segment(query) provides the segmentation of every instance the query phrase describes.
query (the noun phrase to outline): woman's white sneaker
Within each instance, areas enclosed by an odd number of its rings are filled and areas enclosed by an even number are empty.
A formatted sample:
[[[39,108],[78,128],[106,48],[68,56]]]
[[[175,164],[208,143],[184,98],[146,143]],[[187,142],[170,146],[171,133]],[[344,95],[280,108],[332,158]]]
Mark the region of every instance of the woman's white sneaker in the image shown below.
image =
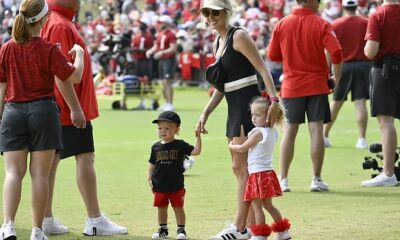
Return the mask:
[[[86,222],[85,228],[83,232],[84,235],[89,236],[98,236],[119,235],[123,235],[128,233],[128,229],[110,221],[105,215],[101,215],[100,217],[96,218],[88,218]]]
[[[45,235],[43,231],[39,228],[36,227],[32,229],[32,231],[31,235],[30,240],[48,240],[48,239]]]
[[[60,221],[53,217],[45,217],[42,224],[42,228],[45,235],[53,235],[64,234],[69,232],[68,227],[67,227],[60,222]]]
[[[8,223],[2,225],[0,231],[0,240],[15,240],[17,239],[16,234],[14,223],[13,221],[9,221]]]

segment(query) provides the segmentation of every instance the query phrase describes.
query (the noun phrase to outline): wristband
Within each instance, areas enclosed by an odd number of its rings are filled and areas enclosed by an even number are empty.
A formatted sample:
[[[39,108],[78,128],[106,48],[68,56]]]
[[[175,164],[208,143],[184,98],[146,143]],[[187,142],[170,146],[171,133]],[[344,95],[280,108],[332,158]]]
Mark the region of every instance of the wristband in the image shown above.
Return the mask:
[[[279,97],[271,97],[268,99],[272,102],[276,102],[279,103],[280,99],[279,101]]]

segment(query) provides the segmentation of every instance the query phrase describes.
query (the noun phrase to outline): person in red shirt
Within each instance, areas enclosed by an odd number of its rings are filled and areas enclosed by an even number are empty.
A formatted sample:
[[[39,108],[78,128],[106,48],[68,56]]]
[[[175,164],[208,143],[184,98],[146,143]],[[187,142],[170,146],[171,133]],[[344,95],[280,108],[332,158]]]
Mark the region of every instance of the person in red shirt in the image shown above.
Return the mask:
[[[176,38],[175,34],[171,29],[173,21],[170,17],[166,15],[162,15],[158,20],[160,24],[160,32],[158,33],[156,41],[153,47],[146,52],[147,57],[152,57],[158,61],[158,71],[159,77],[162,81],[163,85],[163,94],[166,102],[164,106],[158,110],[165,111],[174,111],[173,100],[173,94],[172,81],[174,80],[174,76],[176,72],[177,65],[176,56]]]
[[[5,174],[3,194],[4,222],[0,230],[0,239],[17,239],[14,222],[21,196],[22,182],[28,167],[27,156],[30,155],[29,169],[32,183],[32,213],[33,227],[30,240],[48,240],[41,228],[46,208],[49,185],[48,179],[53,159],[57,151],[63,148],[61,136],[61,125],[59,119],[59,111],[54,98],[54,89],[55,75],[59,86],[74,83],[78,84],[81,80],[84,65],[83,56],[84,50],[78,45],[71,45],[66,51],[69,61],[64,56],[55,44],[48,43],[38,36],[49,14],[48,6],[44,0],[25,0],[20,4],[19,13],[15,19],[12,35],[12,40],[3,45],[0,51],[0,150],[4,156],[5,168]],[[75,117],[71,121],[76,122]]]
[[[98,200],[97,193],[96,173],[94,163],[95,158],[94,149],[94,142],[91,121],[99,116],[93,81],[90,57],[89,53],[84,41],[76,29],[72,20],[76,12],[80,6],[80,0],[48,0],[51,13],[47,21],[42,30],[41,35],[47,42],[55,43],[67,58],[67,51],[72,45],[77,44],[81,46],[84,50],[84,58],[85,68],[83,72],[82,81],[78,84],[58,85],[55,92],[56,100],[60,110],[60,118],[62,126],[62,132],[64,149],[57,154],[54,159],[49,180],[50,190],[45,218],[43,224],[44,231],[48,234],[59,234],[68,232],[68,228],[61,224],[57,219],[53,218],[52,207],[52,202],[56,172],[60,159],[64,159],[75,155],[77,170],[77,181],[80,192],[85,204],[88,217],[84,231],[84,235],[103,235],[126,234],[127,229],[112,222],[101,213]],[[71,117],[80,119],[75,123],[71,121]]]
[[[384,160],[383,171],[373,179],[367,180],[362,182],[362,186],[368,187],[381,186],[396,186],[398,182],[394,171],[395,155],[397,144],[397,132],[394,123],[394,118],[400,119],[400,44],[400,30],[399,26],[400,20],[400,3],[396,0],[384,0],[383,4],[375,13],[370,16],[365,37],[367,41],[364,50],[365,55],[369,58],[374,60],[370,74],[371,92],[371,115],[377,118],[380,126],[383,156]]]
[[[368,114],[365,100],[369,99],[369,72],[371,67],[371,63],[368,58],[364,55],[363,49],[365,44],[364,38],[368,23],[368,19],[360,16],[356,16],[357,5],[357,0],[343,0],[344,16],[334,21],[332,25],[339,42],[343,49],[343,61],[342,78],[335,90],[333,96],[333,100],[330,106],[332,122],[324,124],[324,143],[325,147],[332,147],[329,137],[329,132],[343,104],[347,99],[347,95],[351,90],[352,94],[352,101],[354,101],[356,112],[356,116],[359,133],[356,148],[361,149],[367,148],[366,133],[368,118]]]
[[[287,114],[287,122],[285,126],[280,148],[281,180],[282,191],[290,191],[287,179],[290,165],[293,159],[295,141],[299,125],[305,122],[305,114],[307,114],[309,128],[311,139],[311,156],[313,168],[313,176],[310,187],[310,191],[328,191],[328,185],[322,181],[321,175],[324,157],[323,124],[331,120],[329,108],[328,95],[330,91],[327,82],[329,75],[329,69],[325,54],[325,48],[329,53],[333,63],[334,79],[336,86],[339,82],[341,75],[342,52],[341,47],[329,23],[323,20],[317,13],[319,5],[319,0],[297,0],[299,8],[293,9],[292,13],[278,22],[273,31],[268,51],[268,56],[271,61],[283,62],[283,72],[284,76],[280,92]]]
[[[135,69],[134,74],[142,78],[145,82],[149,82],[152,78],[152,65],[150,59],[146,55],[146,51],[153,46],[153,36],[148,30],[147,24],[141,21],[134,22],[138,28],[134,30],[134,34],[132,36],[131,46],[133,51],[133,58],[135,65]],[[146,109],[144,101],[144,97],[141,97],[139,105],[134,109]],[[121,107],[123,109],[127,109],[126,100],[126,94]]]

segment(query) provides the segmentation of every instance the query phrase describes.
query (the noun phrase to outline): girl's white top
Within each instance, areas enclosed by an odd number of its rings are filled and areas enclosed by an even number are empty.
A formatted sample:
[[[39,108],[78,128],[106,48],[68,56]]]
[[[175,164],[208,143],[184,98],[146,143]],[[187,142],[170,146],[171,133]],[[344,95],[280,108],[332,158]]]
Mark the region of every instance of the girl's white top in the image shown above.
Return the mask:
[[[263,137],[261,141],[257,143],[254,147],[250,148],[248,152],[248,168],[249,174],[263,171],[272,170],[273,168],[272,163],[273,159],[274,147],[278,139],[278,132],[276,128],[260,127],[255,127],[249,132],[248,137],[249,137],[257,131],[261,132]]]

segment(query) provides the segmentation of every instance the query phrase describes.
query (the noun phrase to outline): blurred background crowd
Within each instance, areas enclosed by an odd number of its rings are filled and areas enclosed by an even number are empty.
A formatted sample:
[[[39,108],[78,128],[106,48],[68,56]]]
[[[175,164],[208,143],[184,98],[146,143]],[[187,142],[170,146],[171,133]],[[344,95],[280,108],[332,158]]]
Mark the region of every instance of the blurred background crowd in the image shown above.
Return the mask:
[[[176,71],[175,85],[184,84],[203,87],[208,87],[203,77],[205,68],[214,61],[212,50],[212,44],[216,35],[206,30],[198,11],[201,0],[87,0],[82,2],[82,7],[75,19],[76,27],[80,31],[88,46],[92,56],[93,72],[98,94],[112,94],[112,83],[122,76],[133,75],[150,81],[158,79],[157,66],[157,60],[152,56],[146,55],[146,51],[152,47],[162,25],[168,24],[168,29],[175,34],[177,50],[176,57],[178,64]],[[237,0],[231,24],[245,28],[253,37],[262,56],[266,59],[266,51],[272,30],[277,22],[289,13],[296,4],[296,0]],[[0,13],[1,29],[0,46],[11,38],[11,28],[21,0],[1,0]],[[342,16],[341,0],[324,0],[320,7],[321,17],[330,22]],[[379,3],[374,0],[359,0],[357,14],[367,17],[375,11]],[[275,84],[279,89],[280,83],[279,78],[282,73],[282,65],[265,59],[272,73]],[[150,64],[139,64],[143,61],[148,61]]]

